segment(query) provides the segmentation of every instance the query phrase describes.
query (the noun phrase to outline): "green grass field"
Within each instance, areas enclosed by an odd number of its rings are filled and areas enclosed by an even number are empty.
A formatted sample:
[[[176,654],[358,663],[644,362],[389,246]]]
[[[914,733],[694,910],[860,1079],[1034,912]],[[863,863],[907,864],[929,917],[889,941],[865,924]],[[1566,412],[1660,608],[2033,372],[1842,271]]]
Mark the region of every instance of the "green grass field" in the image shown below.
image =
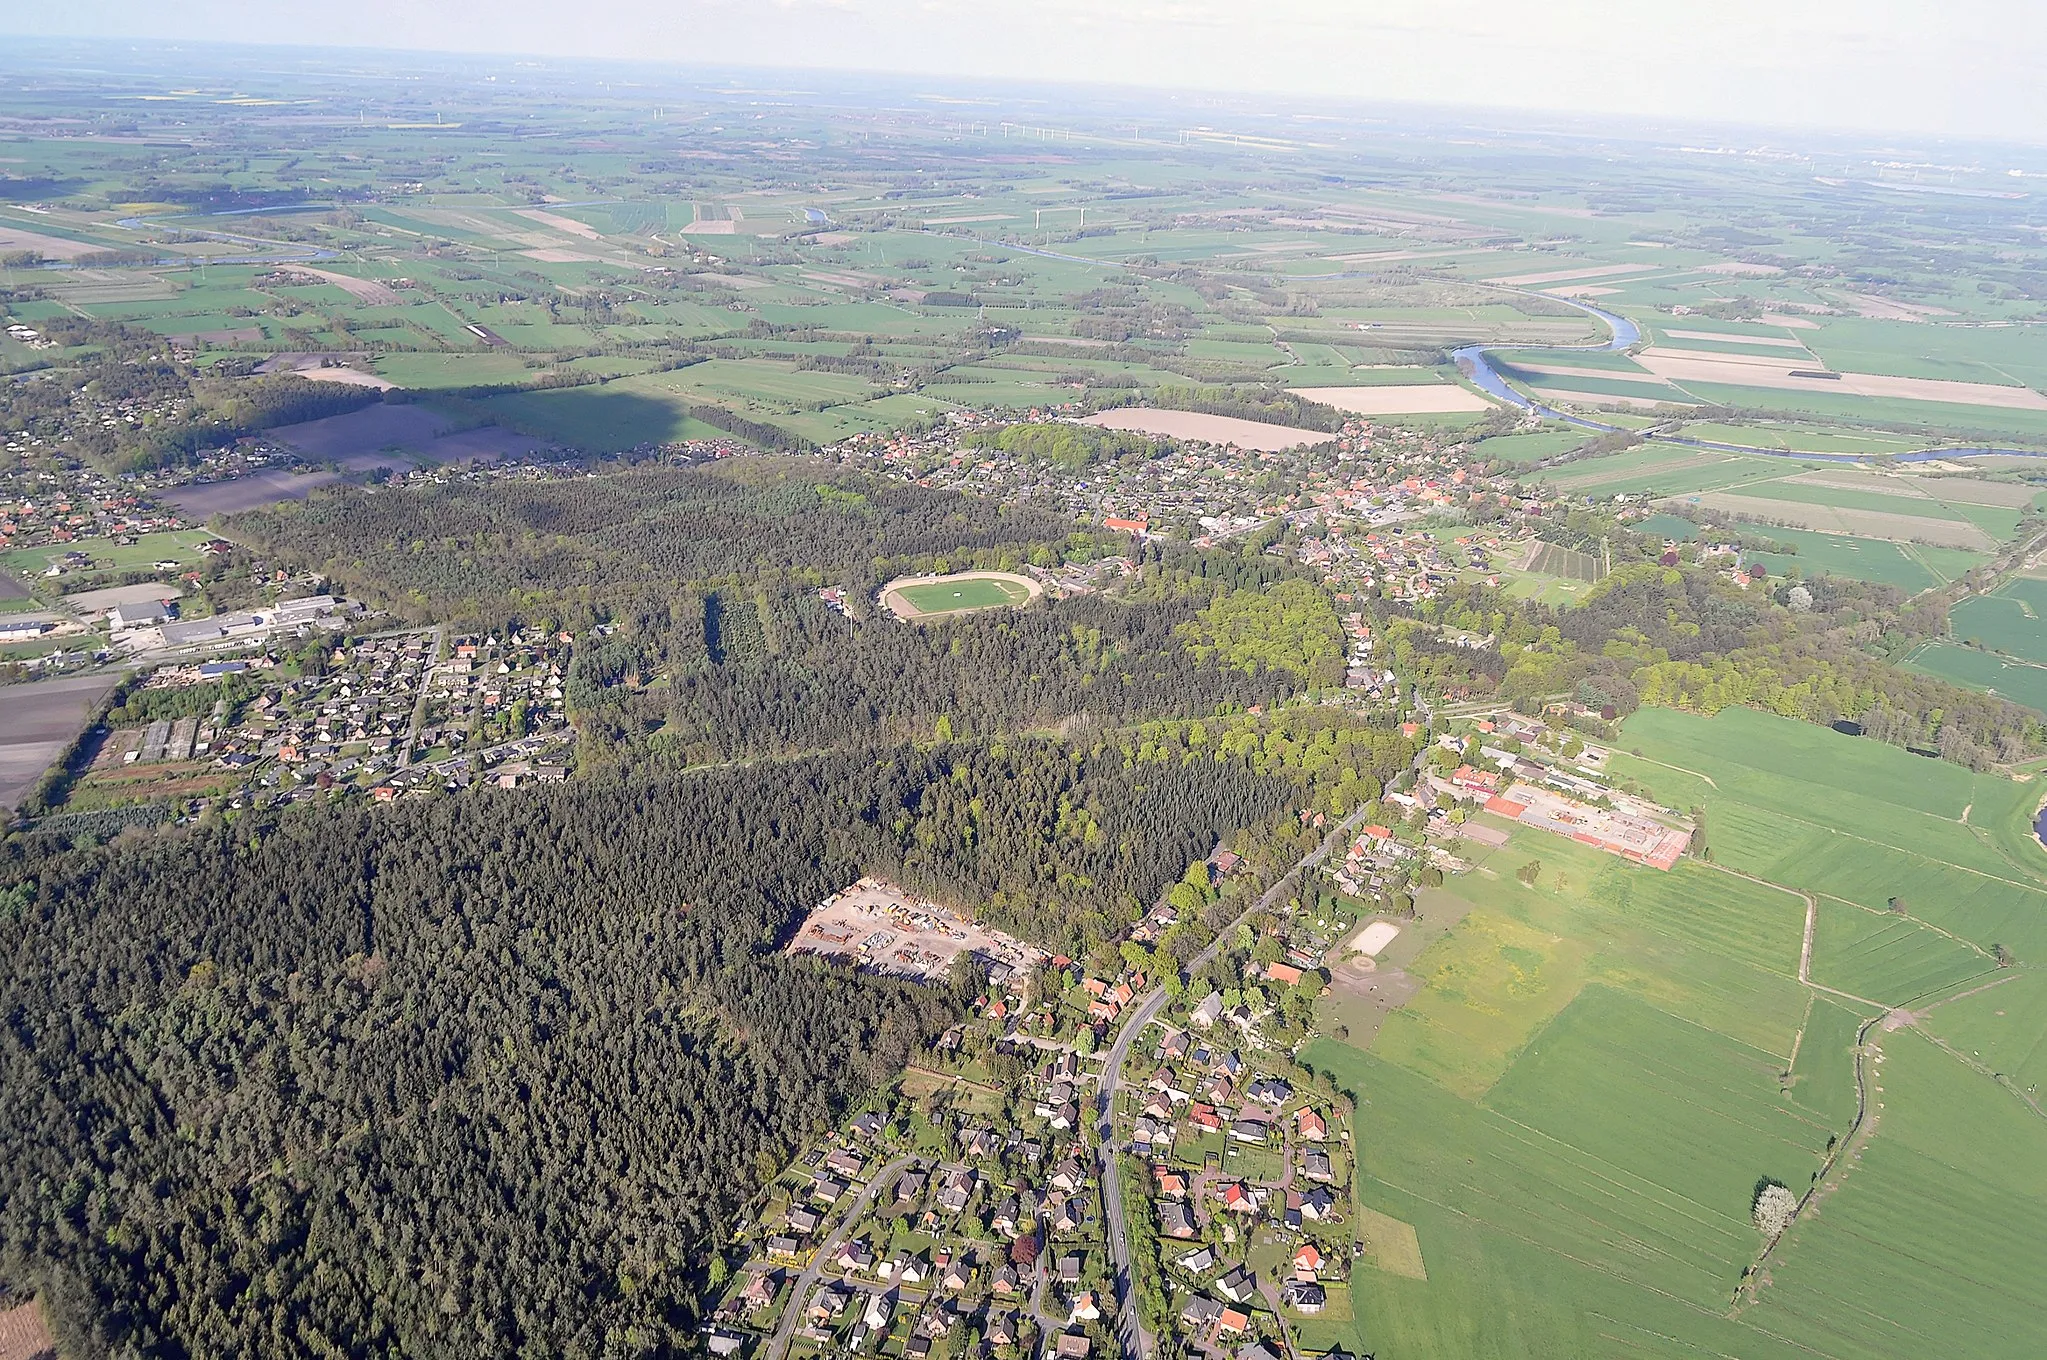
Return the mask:
[[[2032,840],[2027,826],[2040,795],[2034,785],[1986,775],[1809,724],[1729,707],[1712,718],[1646,708],[1628,719],[1612,768],[1670,802],[1705,808],[1708,841],[1715,863],[1882,912],[1894,897],[1904,899],[1909,919],[1948,933],[1978,951],[2003,943],[2023,960],[2047,961],[2047,853]],[[1856,965],[1866,996],[1891,1006],[1919,998],[1937,935],[1899,952],[1897,968],[1886,973],[1865,953]],[[1829,906],[1821,902],[1822,937],[1829,935]]]
[[[2012,1360],[2039,1354],[2047,1313],[2033,1282],[2047,1251],[2047,1120],[1919,1034],[1907,1031],[1884,1038],[1877,1129],[1853,1170],[1825,1200],[1820,1213],[1795,1225],[1769,1268],[1770,1282],[1740,1320],[1757,1331],[1798,1340],[1808,1354],[1848,1360],[1890,1360],[1913,1353]]]
[[[2047,1246],[2047,1162],[2002,1179],[1990,1138],[2047,1150],[2047,1126],[1993,1079],[1911,1031],[1883,1036],[1875,1138],[1771,1259],[1767,1284],[1737,1311],[1728,1304],[1761,1243],[1746,1214],[1758,1176],[1805,1189],[1857,1109],[1852,1050],[1860,1023],[1894,1004],[1928,1008],[1927,1029],[1994,1062],[2015,1088],[2047,1076],[2047,972],[1995,969],[1977,935],[2021,939],[2047,921],[2047,851],[2027,868],[2024,829],[2034,790],[1816,727],[1732,709],[1710,719],[1648,709],[1628,719],[1614,768],[1681,806],[1703,806],[1714,865],[1687,858],[1665,875],[1527,828],[1423,903],[1424,920],[1454,921],[1404,966],[1426,985],[1361,1048],[1322,1038],[1303,1057],[1360,1097],[1356,1122],[1362,1208],[1415,1226],[1427,1279],[1360,1266],[1353,1273],[1355,1348],[1396,1360],[1445,1356],[1891,1358],[1903,1336],[1928,1353],[2019,1357],[2038,1333],[2041,1308],[2023,1282]],[[1835,997],[1797,981],[1804,899],[1744,872],[1821,892],[1812,981],[1871,1001]]]
[[[1586,432],[1565,428],[1546,428],[1528,433],[1501,436],[1482,441],[1478,449],[1482,457],[1518,463],[1530,463],[1572,450],[1587,442],[1590,437]]]
[[[1650,444],[1626,452],[1564,464],[1541,473],[1541,479],[1569,495],[1602,497],[1622,493],[1652,492],[1661,495],[1681,495],[1736,488],[1752,482],[1778,479],[1807,469],[1806,465],[1770,456],[1729,454],[1684,449],[1677,446]]]
[[[1955,644],[1936,642],[1921,647],[1906,660],[1906,666],[1968,688],[1994,694],[2047,714],[2047,667]]]
[[[1986,554],[1957,549],[1862,538],[1771,526],[1753,531],[1778,542],[1798,547],[1797,553],[1750,553],[1747,560],[1762,561],[1771,573],[1780,575],[1795,571],[1808,576],[1827,574],[1895,586],[1913,594],[1956,579],[1989,559]]]
[[[115,544],[110,538],[82,539],[68,544],[23,548],[0,554],[0,567],[24,575],[37,575],[73,550],[84,554],[93,560],[93,567],[67,574],[74,581],[113,572],[151,567],[158,561],[175,561],[184,566],[196,565],[202,558],[197,548],[215,536],[206,530],[183,530],[140,535],[133,544]]]
[[[898,587],[893,593],[901,597],[922,615],[938,615],[1017,604],[1029,598],[1029,592],[1022,587],[1009,582],[985,577],[971,577],[920,585]]]
[[[2031,577],[2018,577],[2007,582],[1991,595],[1970,597],[1950,610],[1951,633],[1958,640],[2018,659],[2047,664],[2047,580]]]

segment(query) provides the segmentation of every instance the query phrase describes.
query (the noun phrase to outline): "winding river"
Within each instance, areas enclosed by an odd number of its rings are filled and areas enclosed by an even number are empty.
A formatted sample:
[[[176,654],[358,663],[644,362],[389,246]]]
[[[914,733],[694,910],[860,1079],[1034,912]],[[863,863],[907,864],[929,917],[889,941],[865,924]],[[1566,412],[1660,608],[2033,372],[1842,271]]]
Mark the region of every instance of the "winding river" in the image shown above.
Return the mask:
[[[1610,434],[1625,428],[1557,410],[1516,391],[1490,362],[1489,354],[1499,350],[1538,350],[1556,353],[1616,352],[1630,349],[1642,339],[1638,323],[1581,301],[1547,294],[1528,294],[1567,305],[1603,321],[1612,334],[1604,344],[1555,346],[1521,345],[1469,345],[1453,352],[1452,358],[1482,392],[1522,409],[1584,429]],[[1867,461],[1868,455],[1815,453],[1744,445],[1696,438],[1647,429],[1636,432],[1644,438],[1704,450],[1849,464]],[[1898,462],[1923,462],[1962,456],[2002,455],[2040,457],[2042,451],[1986,446],[1932,448],[1892,456]]]

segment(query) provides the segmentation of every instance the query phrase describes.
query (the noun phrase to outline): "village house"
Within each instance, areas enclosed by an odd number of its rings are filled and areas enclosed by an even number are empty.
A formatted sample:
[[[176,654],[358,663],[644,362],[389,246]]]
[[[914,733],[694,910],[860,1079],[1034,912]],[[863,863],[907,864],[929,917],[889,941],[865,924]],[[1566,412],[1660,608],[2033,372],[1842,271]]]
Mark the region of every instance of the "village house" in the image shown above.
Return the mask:
[[[1320,1313],[1326,1305],[1326,1291],[1322,1285],[1313,1281],[1296,1280],[1287,1283],[1282,1290],[1282,1299],[1286,1306],[1298,1312],[1310,1315]]]
[[[1257,1291],[1255,1277],[1239,1265],[1231,1269],[1218,1279],[1214,1288],[1224,1297],[1234,1303],[1246,1303],[1256,1296]]]

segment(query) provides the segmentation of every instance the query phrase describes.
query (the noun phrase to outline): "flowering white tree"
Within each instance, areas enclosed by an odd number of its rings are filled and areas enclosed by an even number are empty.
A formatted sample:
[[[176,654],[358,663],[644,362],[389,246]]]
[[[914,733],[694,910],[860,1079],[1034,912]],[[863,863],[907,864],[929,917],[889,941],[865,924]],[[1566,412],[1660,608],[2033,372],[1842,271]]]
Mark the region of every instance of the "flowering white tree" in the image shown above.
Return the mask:
[[[1770,1183],[1759,1189],[1753,1205],[1753,1217],[1756,1227],[1766,1236],[1774,1239],[1788,1227],[1798,1207],[1797,1197],[1790,1189],[1780,1184]]]

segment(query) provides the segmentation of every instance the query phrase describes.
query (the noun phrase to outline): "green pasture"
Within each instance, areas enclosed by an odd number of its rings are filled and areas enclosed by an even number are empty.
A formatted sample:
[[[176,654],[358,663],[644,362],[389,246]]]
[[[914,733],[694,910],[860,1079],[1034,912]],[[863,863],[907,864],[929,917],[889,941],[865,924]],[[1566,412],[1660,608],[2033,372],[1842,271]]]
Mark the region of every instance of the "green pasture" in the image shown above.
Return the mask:
[[[2035,577],[2020,577],[2010,580],[1990,595],[1969,597],[1950,609],[1950,633],[1958,640],[2018,659],[2047,664],[2047,580]]]
[[[1891,1360],[1910,1353],[2017,1360],[2037,1354],[2047,1317],[2036,1287],[2038,1262],[2047,1258],[2047,1122],[1989,1077],[1980,1075],[1912,1029],[1881,1036],[1880,1105],[1876,1132],[1818,1213],[1795,1224],[1769,1266],[1769,1282],[1742,1320],[1760,1334],[1797,1340],[1805,1353],[1847,1360]]]
[[[1933,325],[1855,317],[1827,317],[1819,329],[1798,333],[1806,345],[1836,370],[2007,385],[2015,381],[2035,386],[2047,385],[2047,328],[2032,325],[1989,328]]]
[[[91,568],[66,574],[68,579],[77,580],[105,573],[152,567],[158,561],[175,561],[184,566],[197,565],[201,559],[198,548],[215,537],[204,529],[141,534],[133,544],[122,545],[105,538],[82,539],[71,543],[23,548],[0,554],[0,567],[24,575],[38,575],[70,552],[79,552],[94,560]]]
[[[1522,434],[1506,435],[1484,440],[1474,448],[1479,457],[1517,463],[1531,463],[1575,449],[1593,437],[1586,432],[1567,428],[1546,427],[1540,430]]]
[[[1973,523],[1995,538],[2009,539],[2015,534],[2019,511],[2008,507],[1975,505],[1904,494],[1893,495],[1874,489],[1815,485],[1786,480],[1741,488],[1735,492],[1806,504]]]
[[[1707,452],[1651,443],[1616,454],[1570,462],[1541,471],[1537,478],[1570,495],[1600,497],[1622,494],[1686,495],[1729,489],[1753,483],[1773,481],[1800,471],[1806,466],[1773,457]]]
[[[1910,668],[1980,692],[1991,693],[2047,714],[2047,667],[1952,643],[1932,642],[1914,651],[1905,664]]]
[[[1651,376],[1637,382],[1617,373],[1609,377],[1592,377],[1527,373],[1517,370],[1506,370],[1504,375],[1539,399],[1563,393],[1562,399],[1568,400],[1568,394],[1581,394],[1593,397],[1625,398],[1688,405],[1691,401],[1684,392]]]
[[[1903,1335],[1942,1338],[1927,1354],[2025,1355],[2038,1309],[2022,1279],[2047,1248],[2047,1129],[2006,1090],[1909,1030],[1883,1038],[1877,1134],[1818,1214],[1801,1220],[1772,1259],[1769,1284],[1739,1313],[1726,1305],[1761,1245],[1747,1214],[1758,1176],[1804,1189],[1857,1109],[1852,1050],[1860,1023],[1890,1004],[1932,1005],[1927,1027],[2023,1084],[2047,1073],[2047,973],[1994,969],[1968,932],[2047,918],[2047,895],[2013,858],[2036,794],[2027,787],[1788,720],[1731,709],[1711,719],[1647,709],[1628,719],[1614,768],[1682,806],[1703,806],[1715,865],[1688,859],[1663,874],[1526,827],[1423,905],[1424,915],[1462,916],[1406,966],[1425,986],[1363,1049],[1323,1037],[1302,1056],[1355,1095],[1360,1204],[1415,1226],[1428,1279],[1354,1269],[1355,1349],[1395,1360],[1449,1356],[1886,1358]],[[1797,983],[1804,900],[1728,868],[1821,890],[1813,981],[1873,1000],[1870,1006],[1817,993]],[[1904,894],[1906,912],[1890,911],[1876,884]],[[2007,1155],[2027,1157],[2023,1173],[1998,1173]]]
[[[1503,568],[1497,572],[1501,579],[1503,592],[1508,598],[1518,600],[1531,600],[1554,607],[1566,607],[1577,600],[1589,586],[1589,582]]]
[[[1881,912],[1901,898],[1908,919],[1944,931],[1980,952],[2000,943],[2024,958],[2047,960],[2047,857],[2025,832],[2037,794],[2030,785],[1966,769],[1827,728],[1731,707],[1711,718],[1647,707],[1629,718],[1612,760],[1614,772],[1644,785],[1664,801],[1705,808],[1708,846],[1716,864]],[[1866,962],[1881,950],[1857,954],[1866,996],[1891,1005],[1915,997],[1932,939],[1917,936],[1889,974]]]
[[[1702,536],[1699,526],[1693,521],[1661,511],[1629,526],[1634,531],[1654,538],[1687,541],[1697,540]]]
[[[1929,441],[1923,438],[1824,425],[1758,422],[1738,424],[1702,422],[1686,424],[1672,433],[1697,439],[1784,451],[1877,456],[1916,452],[1928,447]]]
[[[1902,1004],[1950,990],[1962,982],[1987,976],[1997,970],[1988,954],[1895,912],[1879,911],[1831,898],[1820,899],[1810,977],[1817,984],[1887,1004]]]
[[[1895,586],[1913,594],[1957,579],[1990,558],[1985,554],[1964,550],[1821,533],[1815,531],[1768,526],[1751,530],[1775,541],[1797,547],[1797,553],[1747,553],[1744,560],[1761,561],[1772,574],[1784,575],[1794,570],[1805,576],[1825,574]]]
[[[1840,1084],[1782,1095],[1779,1058],[1680,1018],[1611,986],[1587,988],[1538,1035],[1483,1101],[1472,1103],[1397,1065],[1330,1040],[1317,1040],[1303,1056],[1361,1097],[1356,1127],[1362,1204],[1415,1225],[1429,1279],[1412,1281],[1360,1266],[1351,1277],[1359,1333],[1352,1347],[1395,1360],[1443,1356],[1673,1356],[1707,1353],[1789,1358],[1796,1347],[1749,1334],[1723,1316],[1725,1300],[1760,1243],[1747,1218],[1752,1187],[1759,1174],[1803,1184],[1853,1107],[1842,1108]]]
[[[2016,1089],[2038,1098],[2047,1084],[2047,969],[2023,968],[2006,971],[1990,980],[1994,984],[1963,995],[1939,1007],[1927,1022],[1928,1029],[1970,1058],[1987,1066],[2002,1081],[2008,1081]]]
[[[1693,382],[1685,383],[1686,390],[1708,404],[1766,411],[1803,413],[1842,423],[1894,424],[1925,432],[1929,444],[1953,439],[2012,436],[2036,441],[2047,436],[2047,412],[2032,410],[1846,394]]]
[[[532,381],[537,375],[518,356],[500,351],[468,354],[393,353],[380,356],[372,366],[376,373],[405,388],[419,390],[501,384],[521,384]]]

